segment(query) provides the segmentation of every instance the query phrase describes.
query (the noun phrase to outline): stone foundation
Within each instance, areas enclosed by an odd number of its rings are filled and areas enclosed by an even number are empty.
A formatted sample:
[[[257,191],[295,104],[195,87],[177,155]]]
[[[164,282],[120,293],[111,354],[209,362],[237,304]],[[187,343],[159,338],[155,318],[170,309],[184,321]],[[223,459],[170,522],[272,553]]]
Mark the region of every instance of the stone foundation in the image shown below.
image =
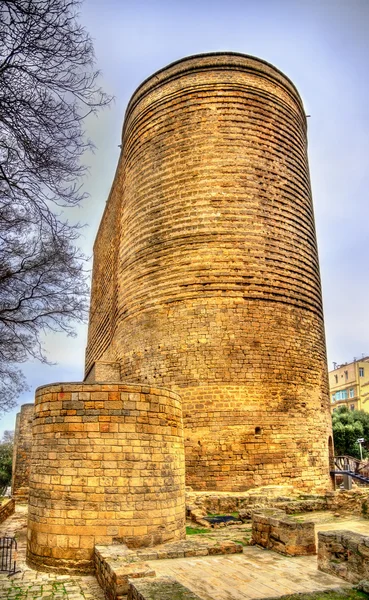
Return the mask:
[[[163,389],[151,388],[144,386],[112,383],[108,384],[55,384],[39,388],[36,393],[29,503],[27,562],[34,567],[46,570],[84,572],[93,571],[93,549],[96,544],[110,544],[114,541],[124,542],[130,547],[150,546],[185,537],[184,464],[183,438],[180,399],[176,393]]]
[[[34,404],[29,403],[21,406],[21,411],[17,414],[16,421],[14,440],[12,471],[12,496],[16,499],[17,503],[27,503],[28,499],[31,456],[32,440],[32,426],[34,414]]]
[[[0,507],[0,524],[4,522],[7,518],[13,514],[15,510],[15,501],[13,497],[12,499],[6,500]]]
[[[195,492],[191,490],[186,490],[186,505],[187,517],[205,527],[210,525],[202,518],[208,514],[230,514],[238,511],[242,520],[250,519],[254,511],[259,512],[265,509],[274,509],[281,510],[288,514],[293,514],[299,512],[308,512],[320,510],[328,510],[328,506],[332,501],[332,495],[326,496],[310,494],[306,494],[299,492],[291,486],[266,486],[241,493],[221,492]]]
[[[322,571],[342,578],[354,584],[360,581],[369,579],[369,537],[349,531],[331,531],[327,532],[318,532],[318,569]]]
[[[108,547],[100,546],[95,548],[94,557],[95,569],[95,573],[100,586],[104,591],[107,600],[120,600],[127,595],[129,584],[128,579],[143,577],[155,577],[155,571],[142,561],[139,561],[133,552],[129,551],[127,547],[123,545]]]
[[[369,488],[356,488],[349,490],[338,490],[327,494],[327,506],[329,510],[336,511],[342,511],[361,516],[365,518],[369,518]]]
[[[241,544],[231,541],[221,541],[205,539],[194,539],[194,535],[189,539],[169,543],[153,548],[130,550],[125,545],[95,546],[94,559],[96,576],[101,587],[104,591],[108,600],[120,600],[127,592],[129,584],[129,579],[155,576],[155,572],[145,561],[151,561],[171,558],[171,559],[188,557],[242,553],[243,549]]]
[[[252,518],[252,543],[285,555],[316,555],[315,532],[314,522],[298,522],[282,513],[275,511],[266,511],[262,513],[253,513]]]

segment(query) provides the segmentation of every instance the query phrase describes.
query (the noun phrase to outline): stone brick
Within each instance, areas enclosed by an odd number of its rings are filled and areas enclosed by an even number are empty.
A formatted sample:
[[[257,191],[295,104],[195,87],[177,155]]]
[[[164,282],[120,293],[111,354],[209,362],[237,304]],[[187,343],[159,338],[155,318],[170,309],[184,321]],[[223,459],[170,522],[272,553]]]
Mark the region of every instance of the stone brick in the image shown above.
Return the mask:
[[[12,496],[16,499],[17,503],[27,502],[28,498],[30,465],[31,459],[32,437],[32,427],[34,415],[34,404],[29,403],[21,406],[21,411],[17,414],[14,439],[12,470]]]
[[[7,499],[2,502],[0,502],[0,524],[4,522],[10,516],[15,512],[15,500],[16,499],[12,498],[11,499]]]
[[[260,513],[254,512],[252,515],[252,543],[283,554],[292,556],[297,555],[312,555],[316,554],[315,534],[315,527],[313,522],[298,522],[281,511],[267,509]]]
[[[356,584],[362,581],[369,580],[369,537],[350,531],[341,530],[341,531],[318,532],[318,569],[325,572],[342,578],[354,584]]]

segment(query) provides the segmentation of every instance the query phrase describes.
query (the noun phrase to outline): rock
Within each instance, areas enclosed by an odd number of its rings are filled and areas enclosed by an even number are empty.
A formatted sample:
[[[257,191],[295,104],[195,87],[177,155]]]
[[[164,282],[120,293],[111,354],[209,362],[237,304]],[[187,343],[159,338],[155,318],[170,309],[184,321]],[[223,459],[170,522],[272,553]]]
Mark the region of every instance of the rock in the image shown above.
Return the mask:
[[[366,579],[362,580],[355,586],[358,591],[362,591],[365,593],[369,594],[369,580],[364,580]]]

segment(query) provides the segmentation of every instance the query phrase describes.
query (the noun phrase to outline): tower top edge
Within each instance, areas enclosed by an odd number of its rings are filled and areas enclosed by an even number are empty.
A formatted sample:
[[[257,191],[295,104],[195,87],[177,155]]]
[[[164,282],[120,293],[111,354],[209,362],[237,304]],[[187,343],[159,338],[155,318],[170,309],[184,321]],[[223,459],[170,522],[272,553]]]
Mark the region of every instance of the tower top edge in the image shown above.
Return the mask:
[[[296,87],[290,79],[285,74],[272,64],[264,60],[254,56],[236,52],[223,51],[191,55],[182,58],[167,65],[155,72],[143,81],[136,89],[132,95],[128,104],[126,112],[126,118],[134,105],[148,92],[174,78],[194,72],[202,70],[233,69],[250,72],[270,77],[286,87],[295,98],[301,107],[302,111],[304,111],[302,100],[300,95]]]

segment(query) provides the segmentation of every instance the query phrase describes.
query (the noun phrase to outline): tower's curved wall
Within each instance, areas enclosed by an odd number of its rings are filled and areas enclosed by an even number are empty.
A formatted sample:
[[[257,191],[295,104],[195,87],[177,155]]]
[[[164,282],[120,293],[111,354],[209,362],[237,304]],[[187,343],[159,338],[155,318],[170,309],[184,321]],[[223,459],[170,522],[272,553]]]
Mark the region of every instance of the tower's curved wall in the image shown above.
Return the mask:
[[[234,490],[252,486],[295,481],[299,487],[329,487],[328,442],[330,423],[324,331],[319,270],[307,155],[306,120],[301,100],[292,83],[275,68],[255,58],[230,53],[190,57],[172,65],[152,76],[136,91],[128,107],[123,132],[122,153],[113,190],[119,189],[119,235],[115,285],[115,319],[108,350],[99,354],[89,349],[90,360],[109,358],[120,363],[122,380],[170,386],[181,391],[185,428],[187,482],[196,488]]]
[[[29,403],[21,406],[20,413],[17,414],[14,441],[12,468],[12,496],[16,499],[17,503],[27,503],[28,499],[29,483],[29,475],[31,458],[32,438],[32,425],[34,414],[34,404]]]

